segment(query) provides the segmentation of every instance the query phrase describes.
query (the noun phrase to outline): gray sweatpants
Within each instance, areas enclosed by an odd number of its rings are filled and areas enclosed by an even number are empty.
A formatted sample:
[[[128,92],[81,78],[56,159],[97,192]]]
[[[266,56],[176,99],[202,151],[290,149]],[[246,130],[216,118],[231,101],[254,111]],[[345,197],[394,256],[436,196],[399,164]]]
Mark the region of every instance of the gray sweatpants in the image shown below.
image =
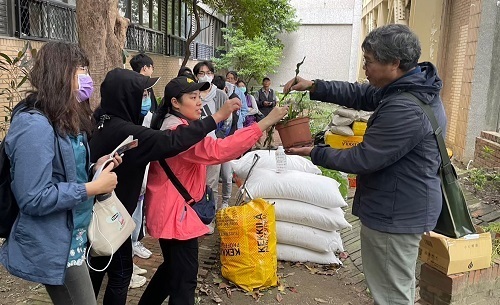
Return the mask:
[[[97,305],[96,299],[86,263],[85,262],[80,266],[74,266],[67,268],[65,280],[63,285],[44,285],[54,305]]]
[[[367,284],[376,305],[413,305],[415,297],[415,270],[421,234],[396,234],[377,231],[361,225],[361,250],[363,269]]]

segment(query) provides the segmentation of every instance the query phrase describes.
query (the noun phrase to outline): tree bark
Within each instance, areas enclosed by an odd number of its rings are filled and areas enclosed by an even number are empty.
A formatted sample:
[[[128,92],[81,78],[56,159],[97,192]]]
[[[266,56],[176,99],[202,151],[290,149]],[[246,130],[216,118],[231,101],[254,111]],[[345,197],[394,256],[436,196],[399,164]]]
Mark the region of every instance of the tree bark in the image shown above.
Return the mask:
[[[181,67],[187,66],[186,65],[191,55],[190,45],[195,39],[198,36],[202,29],[201,30],[201,25],[199,13],[197,4],[199,0],[192,0],[192,8],[194,16],[195,16],[196,28],[194,33],[192,33],[192,29],[193,25],[191,22],[191,27],[188,38],[185,43],[185,53],[183,61],[181,65]]]
[[[100,86],[107,72],[118,67],[123,67],[122,52],[125,45],[126,35],[129,20],[120,16],[118,10],[118,0],[86,0],[76,2],[77,14],[77,25],[79,41],[80,45],[87,54],[90,61],[90,65],[89,69],[94,82],[94,92],[90,101],[91,108],[94,109],[98,107],[100,103]]]

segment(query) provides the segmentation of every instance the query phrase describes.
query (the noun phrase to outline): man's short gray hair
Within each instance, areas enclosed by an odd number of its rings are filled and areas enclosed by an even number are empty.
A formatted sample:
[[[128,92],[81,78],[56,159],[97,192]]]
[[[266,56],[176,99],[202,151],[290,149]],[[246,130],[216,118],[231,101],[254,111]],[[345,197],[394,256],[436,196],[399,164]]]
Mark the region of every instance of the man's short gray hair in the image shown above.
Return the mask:
[[[407,26],[398,24],[390,24],[375,29],[369,33],[362,43],[362,51],[373,54],[376,60],[384,64],[392,63],[397,60],[400,60],[399,68],[405,72],[417,66],[421,53],[421,47],[418,37]]]

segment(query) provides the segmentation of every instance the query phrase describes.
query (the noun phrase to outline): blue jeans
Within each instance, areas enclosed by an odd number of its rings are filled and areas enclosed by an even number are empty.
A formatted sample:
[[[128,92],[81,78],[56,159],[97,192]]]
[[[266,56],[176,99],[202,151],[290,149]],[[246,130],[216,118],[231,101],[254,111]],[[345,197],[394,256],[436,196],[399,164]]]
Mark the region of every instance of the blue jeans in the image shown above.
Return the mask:
[[[132,217],[136,225],[136,226],[131,236],[132,240],[132,243],[138,242],[141,231],[141,229],[144,230],[143,221],[143,204],[144,200],[142,195],[141,197],[137,202],[137,206],[132,216]],[[143,235],[144,237],[144,231],[143,233],[142,237]]]

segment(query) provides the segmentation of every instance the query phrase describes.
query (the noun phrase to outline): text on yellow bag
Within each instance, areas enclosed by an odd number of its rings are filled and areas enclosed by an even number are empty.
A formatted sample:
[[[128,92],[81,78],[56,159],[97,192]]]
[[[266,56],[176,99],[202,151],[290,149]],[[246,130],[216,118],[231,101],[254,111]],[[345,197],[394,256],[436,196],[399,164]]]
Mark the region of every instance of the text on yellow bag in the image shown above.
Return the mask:
[[[236,206],[223,209],[217,212],[217,227],[221,238],[220,253],[220,257],[222,265],[222,273],[223,277],[234,283],[247,291],[251,291],[256,288],[264,288],[278,285],[277,284],[276,226],[275,221],[275,207],[262,199],[255,199],[241,206]]]

